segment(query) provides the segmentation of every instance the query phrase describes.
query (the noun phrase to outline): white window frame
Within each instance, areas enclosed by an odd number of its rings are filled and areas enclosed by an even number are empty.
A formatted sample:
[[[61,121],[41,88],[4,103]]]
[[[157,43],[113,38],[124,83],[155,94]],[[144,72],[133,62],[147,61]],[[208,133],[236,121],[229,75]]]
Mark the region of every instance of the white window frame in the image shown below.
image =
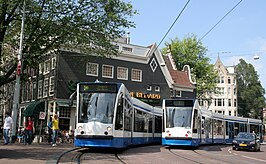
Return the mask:
[[[148,85],[146,89],[148,91],[152,91],[152,86],[150,85]]]
[[[117,79],[124,80],[128,80],[128,68],[124,67],[117,67]],[[118,72],[121,70],[123,72]]]
[[[49,96],[53,96],[54,95],[54,91],[55,81],[54,82],[55,78],[54,76],[51,76],[49,82]]]
[[[176,97],[182,97],[182,91],[180,90],[174,90],[175,94],[174,92],[175,96]]]
[[[160,86],[155,86],[155,92],[160,92]]]
[[[98,76],[99,68],[99,64],[90,62],[89,61],[86,65],[86,75],[93,76]],[[95,70],[92,70],[97,72],[93,73],[90,69],[91,68],[93,67]],[[96,66],[96,70],[95,68]]]
[[[43,63],[40,63],[39,66],[39,74],[42,74],[43,72]]]
[[[51,64],[51,68],[52,70],[56,68],[56,57],[54,57],[50,60],[52,60]]]
[[[113,78],[114,76],[114,66],[110,65],[102,65],[102,77],[107,78]],[[104,67],[108,67],[111,68],[111,75],[105,75],[105,74],[104,70],[105,71]],[[108,73],[107,71],[106,73]]]
[[[42,90],[43,86],[43,82],[44,81],[40,80],[38,82],[38,98],[42,98],[43,93]]]
[[[44,75],[49,73],[50,71],[50,60],[46,60],[44,63],[44,72],[43,73]]]
[[[45,78],[44,80],[43,89],[43,97],[48,97],[49,85],[49,78]]]
[[[131,72],[131,81],[142,82],[142,70],[138,69],[132,69]],[[139,79],[137,79],[133,76],[134,72],[134,71],[139,72]]]

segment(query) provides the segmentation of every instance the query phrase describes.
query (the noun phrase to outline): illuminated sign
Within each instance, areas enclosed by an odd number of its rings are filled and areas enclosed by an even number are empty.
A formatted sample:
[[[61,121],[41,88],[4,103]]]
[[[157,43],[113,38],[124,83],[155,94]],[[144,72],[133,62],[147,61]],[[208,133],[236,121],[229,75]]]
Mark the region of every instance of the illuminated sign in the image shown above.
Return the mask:
[[[101,93],[116,93],[117,91],[117,85],[115,84],[99,83],[80,83],[79,86],[79,90],[80,92],[84,92]]]
[[[137,92],[133,93],[135,92],[130,92],[130,95],[133,97],[144,99],[161,99],[161,98],[160,94],[155,94],[147,93]]]

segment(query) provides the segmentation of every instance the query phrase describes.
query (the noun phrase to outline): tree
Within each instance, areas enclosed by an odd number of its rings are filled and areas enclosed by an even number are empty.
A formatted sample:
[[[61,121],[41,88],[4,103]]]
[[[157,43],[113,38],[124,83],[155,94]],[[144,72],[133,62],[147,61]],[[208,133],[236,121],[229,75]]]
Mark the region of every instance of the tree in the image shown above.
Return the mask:
[[[258,119],[262,119],[262,111],[265,106],[265,96],[264,98],[265,91],[260,82],[259,79],[258,75],[254,68],[252,64],[249,64],[245,62],[246,61],[242,59],[238,60],[240,61],[238,65],[236,66],[237,80],[237,86],[238,112],[239,114],[245,117],[249,117]]]
[[[214,71],[214,67],[211,63],[210,65],[210,60],[209,58],[205,56],[207,50],[197,38],[195,35],[191,35],[193,36],[188,36],[183,39],[184,40],[180,40],[177,38],[175,39],[170,41],[170,43],[166,43],[166,46],[170,45],[171,49],[171,52],[175,61],[177,67],[180,71],[185,66],[183,65],[188,65],[191,67],[191,71],[194,76],[194,79],[197,83],[197,98],[205,100],[210,100],[211,98],[205,93],[210,93],[216,90],[216,80],[218,76],[216,72]],[[168,47],[165,47],[163,50],[165,53]]]
[[[48,0],[25,0],[25,10],[26,8],[23,48],[23,68],[29,67],[36,67],[45,54],[63,47],[76,49],[85,54],[96,54],[102,56],[115,55],[118,53],[115,47],[111,42],[122,36],[127,28],[134,27],[134,23],[126,19],[137,13],[133,10],[132,5],[121,0]],[[1,57],[0,66],[0,86],[15,80],[15,72],[17,65],[17,56],[19,45],[19,40],[21,28],[21,24],[23,0],[0,0],[0,53]]]

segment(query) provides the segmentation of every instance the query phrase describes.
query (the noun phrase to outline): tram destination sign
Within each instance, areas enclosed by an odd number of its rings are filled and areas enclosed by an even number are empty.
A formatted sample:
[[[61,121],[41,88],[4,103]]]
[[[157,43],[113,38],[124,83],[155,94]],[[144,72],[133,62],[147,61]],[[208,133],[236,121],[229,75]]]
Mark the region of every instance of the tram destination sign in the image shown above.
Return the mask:
[[[116,93],[117,91],[117,85],[115,84],[99,83],[94,83],[96,84],[90,83],[80,83],[79,86],[79,91],[81,92],[85,92],[89,93],[87,92],[98,93]]]

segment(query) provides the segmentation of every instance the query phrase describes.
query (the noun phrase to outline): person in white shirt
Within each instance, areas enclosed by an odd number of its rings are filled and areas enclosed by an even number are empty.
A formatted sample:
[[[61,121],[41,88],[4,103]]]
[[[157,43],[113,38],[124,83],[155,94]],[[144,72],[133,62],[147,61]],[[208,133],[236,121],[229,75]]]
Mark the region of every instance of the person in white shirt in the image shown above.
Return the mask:
[[[9,142],[9,138],[12,128],[13,120],[10,116],[10,114],[11,113],[7,112],[5,113],[5,117],[3,129],[4,141],[4,145],[7,145]]]

